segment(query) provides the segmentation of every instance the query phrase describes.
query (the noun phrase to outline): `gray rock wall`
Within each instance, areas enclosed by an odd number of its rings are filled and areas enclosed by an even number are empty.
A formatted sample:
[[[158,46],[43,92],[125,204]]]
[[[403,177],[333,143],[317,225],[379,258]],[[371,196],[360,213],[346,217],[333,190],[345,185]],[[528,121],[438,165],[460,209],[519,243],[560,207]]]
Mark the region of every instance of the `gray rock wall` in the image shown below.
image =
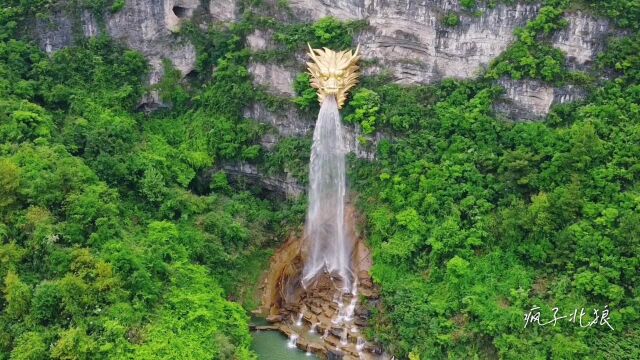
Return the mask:
[[[584,69],[590,65],[595,59],[596,54],[604,49],[608,36],[619,34],[607,20],[578,11],[569,14],[565,17],[569,24],[566,28],[559,31],[553,36],[553,45],[557,48],[566,53],[568,66],[578,69]]]
[[[566,86],[559,88],[555,88],[539,81],[529,80],[522,80],[502,79],[497,83],[505,88],[505,93],[501,100],[494,105],[494,109],[510,119],[517,121],[525,121],[538,120],[547,115],[552,105],[571,102],[583,99],[585,95],[582,90],[574,86]]]
[[[276,17],[279,21],[308,22],[331,16],[344,20],[366,20],[369,24],[354,40],[360,44],[364,62],[363,71],[366,76],[388,71],[399,84],[433,83],[444,78],[475,78],[514,41],[513,31],[538,15],[539,4],[521,3],[509,6],[500,4],[494,8],[480,6],[476,14],[462,10],[457,0],[289,0],[290,13],[277,6],[277,0],[264,0],[264,6],[254,9],[261,15]],[[48,21],[39,20],[35,23],[34,32],[43,49],[50,53],[70,45],[77,36],[93,37],[103,31],[146,56],[152,67],[149,83],[156,84],[163,76],[162,61],[167,58],[185,76],[194,70],[196,55],[194,46],[177,33],[183,21],[193,19],[205,24],[209,22],[233,22],[240,18],[241,0],[127,0],[124,8],[115,14],[108,14],[102,27],[91,13],[83,11],[78,21],[64,11],[64,0]],[[514,121],[543,119],[554,104],[581,99],[584,95],[579,89],[571,87],[555,88],[538,81],[502,79],[498,83],[505,88],[505,93],[494,109]],[[567,54],[568,64],[573,69],[584,70],[590,67],[599,51],[604,49],[609,35],[616,32],[609,22],[580,11],[566,14],[569,26],[553,35],[552,44]],[[269,151],[282,137],[311,135],[315,119],[303,114],[292,105],[286,109],[274,113],[261,104],[254,104],[245,110],[244,117],[271,125],[275,129],[262,139],[263,146]],[[297,73],[304,71],[306,58],[304,52],[299,52],[285,65],[252,61],[248,69],[254,78],[255,84],[274,95],[286,98],[294,98],[293,82]],[[369,159],[374,157],[373,146],[360,142],[361,130],[357,127],[345,126],[346,140],[349,149],[359,157]],[[258,29],[246,38],[247,47],[254,52],[276,50],[272,30]],[[442,17],[450,11],[460,13],[461,24],[453,28],[444,27]],[[286,194],[298,193],[290,183],[269,177],[266,187],[279,183]],[[161,105],[156,94],[149,94],[144,100],[151,109]],[[249,169],[244,165],[233,171],[256,177],[257,169]],[[368,141],[375,145],[383,136],[379,134]]]
[[[476,15],[461,10],[458,0],[289,0],[294,21],[314,21],[326,16],[333,16],[343,20],[366,20],[370,25],[356,37],[367,65],[363,72],[368,75],[390,70],[396,82],[404,84],[431,83],[449,77],[465,79],[475,77],[513,41],[513,30],[535,17],[539,9],[539,4],[521,3],[511,6],[499,5],[494,8],[479,7]],[[110,35],[146,55],[153,69],[148,82],[155,85],[162,76],[162,59],[168,59],[185,76],[194,69],[196,55],[193,45],[176,35],[182,21],[192,18],[196,13],[203,14],[198,21],[230,22],[239,18],[240,0],[127,0],[124,9],[106,17],[106,30]],[[585,69],[593,62],[596,54],[604,48],[607,37],[613,30],[609,22],[577,10],[566,16],[569,26],[553,36],[553,45],[566,53],[570,68]],[[305,56],[301,52],[294,60],[299,66],[285,67],[275,64],[252,63],[249,68],[257,84],[276,95],[294,97],[292,84],[297,72],[303,71]],[[37,21],[35,31],[43,48],[49,53],[72,44],[75,25],[61,5],[48,21]],[[542,117],[548,112],[548,106],[519,100],[532,98],[525,93],[532,89],[526,82],[521,84],[512,82],[501,84],[507,87],[508,99],[524,108],[532,106],[529,117]],[[272,33],[267,30],[257,30],[247,38],[247,46],[255,52],[273,49]],[[95,36],[101,31],[93,15],[84,10],[80,20],[81,32],[85,37]],[[449,11],[458,11],[461,15],[461,24],[453,29],[442,25],[442,16]],[[261,10],[271,14],[281,12],[274,1],[266,1],[268,7]],[[544,93],[539,93],[540,98],[550,98]]]

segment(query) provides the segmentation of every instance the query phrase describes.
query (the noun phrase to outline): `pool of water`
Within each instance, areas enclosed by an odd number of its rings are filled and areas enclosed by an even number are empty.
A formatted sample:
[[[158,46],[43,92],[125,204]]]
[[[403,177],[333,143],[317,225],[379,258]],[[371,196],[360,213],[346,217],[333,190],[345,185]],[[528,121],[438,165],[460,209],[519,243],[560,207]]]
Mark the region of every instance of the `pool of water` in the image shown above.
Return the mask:
[[[316,355],[308,354],[296,348],[289,348],[287,345],[289,339],[278,331],[252,331],[253,341],[253,349],[258,355],[258,359],[263,360],[302,360],[317,359]]]

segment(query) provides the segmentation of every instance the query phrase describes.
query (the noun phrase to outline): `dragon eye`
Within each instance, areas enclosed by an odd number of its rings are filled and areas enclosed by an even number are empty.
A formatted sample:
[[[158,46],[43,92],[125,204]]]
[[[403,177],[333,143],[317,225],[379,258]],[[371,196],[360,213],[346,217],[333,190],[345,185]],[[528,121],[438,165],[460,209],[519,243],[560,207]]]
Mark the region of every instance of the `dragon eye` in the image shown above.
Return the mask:
[[[326,75],[322,75],[322,79],[325,81],[327,81],[329,78],[330,77]]]

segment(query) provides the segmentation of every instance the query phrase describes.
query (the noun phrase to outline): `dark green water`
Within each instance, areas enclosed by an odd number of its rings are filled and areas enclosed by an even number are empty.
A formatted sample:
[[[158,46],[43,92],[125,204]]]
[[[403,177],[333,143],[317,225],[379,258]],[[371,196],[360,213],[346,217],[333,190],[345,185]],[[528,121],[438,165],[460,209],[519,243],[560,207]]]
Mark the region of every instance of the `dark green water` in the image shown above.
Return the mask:
[[[313,355],[306,355],[306,353],[297,349],[297,348],[292,349],[287,347],[288,338],[279,332],[277,331],[252,331],[253,341],[253,349],[258,355],[258,359],[263,360],[303,360],[317,359],[317,357]]]

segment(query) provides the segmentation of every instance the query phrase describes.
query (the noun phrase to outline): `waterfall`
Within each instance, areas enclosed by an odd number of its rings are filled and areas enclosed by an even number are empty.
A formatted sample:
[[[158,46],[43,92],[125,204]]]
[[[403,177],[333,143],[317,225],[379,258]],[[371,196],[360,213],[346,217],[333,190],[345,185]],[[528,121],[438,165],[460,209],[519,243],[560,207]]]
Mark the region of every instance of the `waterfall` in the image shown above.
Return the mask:
[[[287,344],[288,348],[295,348],[297,343],[298,335],[294,333],[295,334],[291,334],[289,340]]]
[[[321,106],[313,136],[313,142],[310,163],[310,178],[309,203],[306,226],[307,256],[303,272],[302,284],[306,288],[319,274],[326,272],[341,278],[344,291],[352,291],[351,287],[354,281],[351,266],[351,254],[353,244],[345,227],[344,211],[345,207],[346,182],[345,171],[345,148],[340,117],[336,100],[333,96],[327,96]]]

